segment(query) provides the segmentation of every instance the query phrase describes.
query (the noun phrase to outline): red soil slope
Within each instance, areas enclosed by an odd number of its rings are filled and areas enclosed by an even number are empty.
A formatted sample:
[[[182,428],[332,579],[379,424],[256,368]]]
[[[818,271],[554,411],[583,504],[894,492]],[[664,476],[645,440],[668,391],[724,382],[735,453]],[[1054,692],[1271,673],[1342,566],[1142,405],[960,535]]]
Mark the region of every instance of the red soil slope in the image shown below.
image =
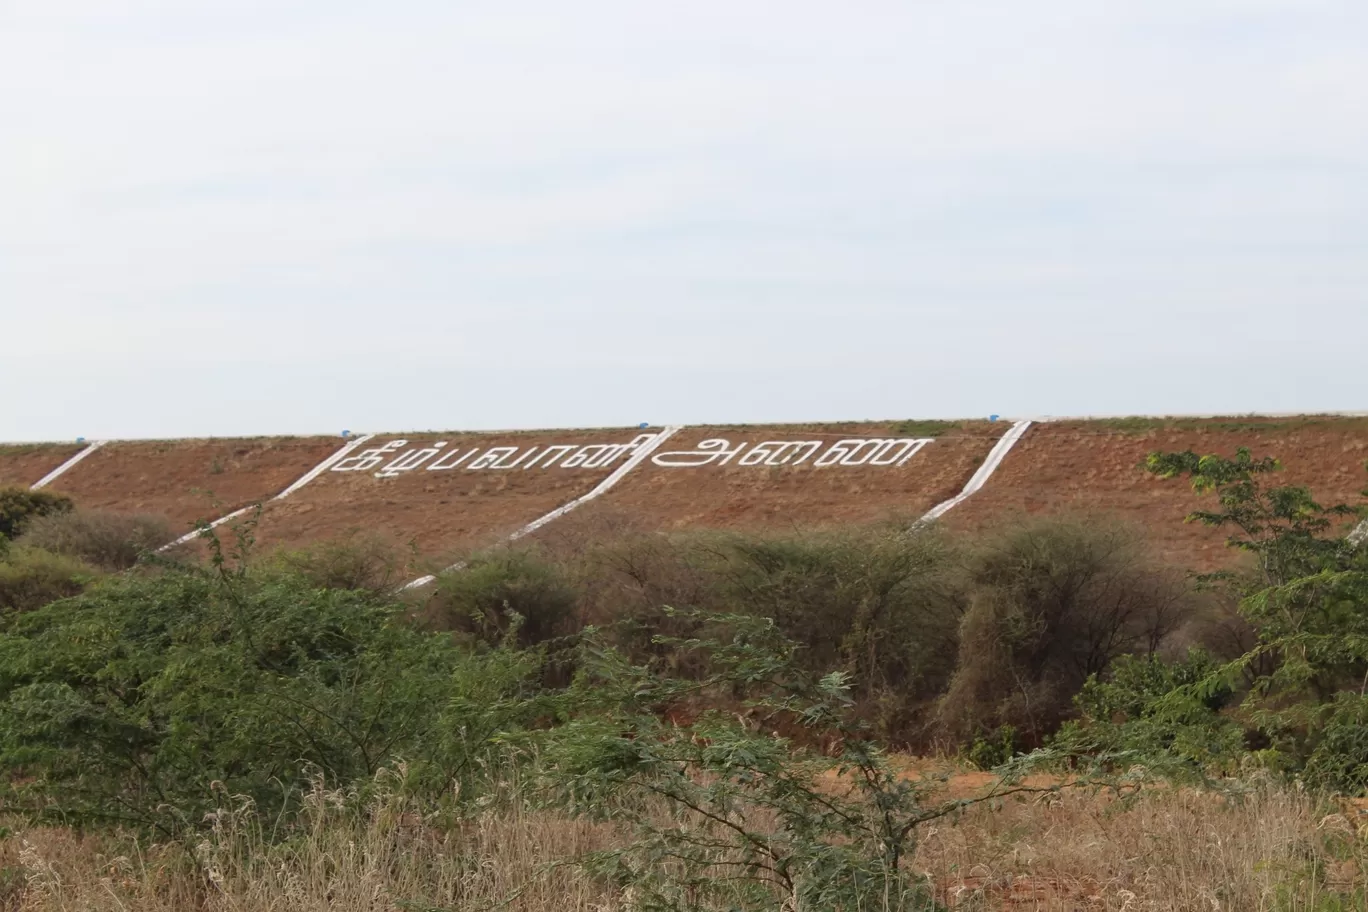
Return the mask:
[[[337,437],[111,443],[89,456],[50,486],[83,506],[165,514],[180,528],[267,500],[257,535],[263,546],[297,546],[358,531],[378,532],[412,545],[434,567],[471,549],[494,545],[539,517],[588,492],[628,459],[636,429],[563,432],[378,435],[335,469],[360,467],[363,454],[403,439],[359,470],[327,471],[283,502],[269,499],[338,449]],[[913,519],[959,492],[1009,425],[1004,422],[965,422],[946,425],[906,423],[684,428],[601,497],[582,506],[572,522],[553,525],[565,534],[587,534],[609,516],[644,529],[766,529]],[[983,489],[945,516],[950,528],[983,529],[1025,514],[1074,512],[1111,513],[1143,525],[1160,552],[1190,566],[1209,569],[1233,561],[1222,532],[1182,522],[1186,513],[1207,503],[1183,482],[1154,480],[1140,466],[1147,452],[1182,449],[1231,455],[1240,446],[1280,458],[1287,468],[1279,480],[1309,484],[1323,502],[1353,501],[1368,481],[1368,418],[1305,417],[1292,419],[1135,419],[1038,423],[1022,438]],[[30,485],[80,449],[75,445],[0,447],[0,484]]]
[[[1079,512],[1112,514],[1145,527],[1148,535],[1163,555],[1201,570],[1229,564],[1238,556],[1224,545],[1227,532],[1182,521],[1188,513],[1214,505],[1210,496],[1196,495],[1185,480],[1160,480],[1144,472],[1142,464],[1148,452],[1192,449],[1201,454],[1233,455],[1239,447],[1248,447],[1255,456],[1275,455],[1285,466],[1273,482],[1307,484],[1322,503],[1357,502],[1368,480],[1363,464],[1368,457],[1368,418],[1309,417],[1288,419],[1258,419],[1074,421],[1034,425],[1006,459],[984,489],[945,517],[951,528],[984,528],[1024,514]]]
[[[337,438],[258,438],[123,442],[107,443],[50,484],[50,490],[71,496],[79,507],[159,514],[168,518],[176,528],[189,528],[198,520],[212,520],[239,507],[273,496],[339,448],[343,441]]]
[[[596,468],[528,465],[551,457],[546,448],[630,443],[638,432],[625,430],[476,434],[439,434],[378,435],[357,454],[401,438],[408,442],[365,471],[350,471],[346,460],[288,498],[267,505],[257,530],[258,541],[267,546],[295,546],[360,532],[379,533],[413,545],[420,556],[438,566],[468,550],[493,545],[530,522],[591,490],[625,460]],[[444,440],[445,446],[424,465],[394,477],[375,477],[395,455],[423,451]],[[501,465],[519,464],[512,468],[471,468],[491,447],[516,447],[519,453],[507,454]],[[453,469],[441,468],[442,460],[455,461],[474,450],[475,455]]]
[[[0,488],[11,487],[29,488],[82,449],[84,445],[72,444],[13,444],[0,446]]]

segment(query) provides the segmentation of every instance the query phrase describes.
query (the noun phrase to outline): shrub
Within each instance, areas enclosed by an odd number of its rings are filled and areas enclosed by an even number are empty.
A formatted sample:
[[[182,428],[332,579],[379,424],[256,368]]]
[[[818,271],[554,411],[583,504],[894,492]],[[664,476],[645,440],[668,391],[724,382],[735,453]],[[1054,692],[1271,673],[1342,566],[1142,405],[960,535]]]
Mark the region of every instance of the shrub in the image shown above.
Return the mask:
[[[59,554],[80,559],[106,570],[117,571],[135,566],[143,555],[168,543],[174,537],[169,523],[161,516],[92,510],[75,510],[48,514],[32,520],[25,528],[24,539],[26,544]]]
[[[607,637],[634,661],[686,677],[704,673],[696,654],[678,652],[663,644],[658,637],[683,638],[703,632],[693,610],[728,611],[728,597],[717,570],[719,536],[711,533],[665,534],[618,527],[604,528],[600,525],[587,531],[603,533],[589,545],[558,549],[568,579],[579,594],[581,621],[604,629]],[[662,613],[663,605],[680,610]]]
[[[1338,695],[1329,708],[1326,719],[1315,740],[1313,749],[1305,764],[1303,775],[1306,781],[1314,787],[1349,794],[1362,794],[1368,790],[1368,697],[1358,693],[1343,693]]]
[[[381,767],[408,760],[414,783],[435,797],[457,784],[463,797],[476,795],[478,762],[493,736],[538,710],[528,694],[538,657],[497,650],[475,657],[444,636],[423,633],[400,621],[402,606],[356,591],[320,589],[298,575],[200,571],[173,567],[159,574],[120,577],[103,587],[20,616],[0,637],[0,766],[26,774],[2,783],[6,806],[73,822],[115,822],[172,834],[201,825],[219,797],[213,791],[249,797],[266,819],[293,810],[312,773],[331,787],[373,777]]]
[[[936,909],[928,883],[908,863],[924,825],[1013,789],[973,798],[933,800],[938,781],[899,776],[850,712],[851,700],[844,674],[811,675],[794,661],[800,650],[766,618],[732,615],[695,619],[713,635],[670,643],[676,650],[706,653],[706,677],[683,679],[631,664],[595,631],[588,632],[572,697],[581,712],[545,738],[546,775],[562,803],[574,813],[617,822],[630,841],[622,847],[582,858],[590,870],[632,893],[635,907],[654,909],[877,909],[918,912]],[[744,721],[783,718],[834,745],[833,757],[809,753]],[[686,725],[662,717],[658,708],[699,694],[713,701],[736,701],[741,712],[711,712]]]
[[[282,552],[276,556],[276,563],[287,571],[297,574],[319,588],[361,590],[379,594],[395,590],[412,578],[413,555],[411,547],[407,553],[391,540],[379,534],[354,534],[338,540],[327,541],[307,549]]]
[[[964,608],[949,540],[934,531],[909,532],[905,526],[885,526],[766,535],[713,532],[662,534],[616,529],[589,548],[568,541],[560,550],[568,553],[566,574],[580,594],[583,618],[598,627],[633,660],[673,674],[697,677],[708,673],[699,654],[668,649],[661,641],[707,635],[698,618],[723,613],[740,613],[773,619],[781,633],[803,646],[797,661],[810,671],[839,669],[849,674],[863,711],[878,722],[881,733],[905,743],[919,740],[922,711],[943,689],[953,669],[959,623]]]
[[[440,575],[434,592],[422,612],[421,619],[429,629],[461,633],[487,645],[499,645],[512,631],[521,645],[528,646],[573,633],[578,627],[576,616],[576,592],[565,580],[559,568],[531,550],[503,548],[475,555],[466,562],[464,568]]]
[[[1066,723],[1056,741],[1076,751],[1120,754],[1146,762],[1164,764],[1173,772],[1175,763],[1190,773],[1229,772],[1237,765],[1244,746],[1241,726],[1221,713],[1237,699],[1233,688],[1218,681],[1208,684],[1220,666],[1207,653],[1193,648],[1184,659],[1168,662],[1156,656],[1124,656],[1115,661],[1105,676],[1091,676],[1076,699],[1081,718],[1076,722]]]
[[[1017,734],[1014,726],[1004,725],[993,732],[984,736],[977,737],[964,752],[964,759],[980,770],[987,771],[1001,766],[1013,758],[1018,752]]]
[[[962,626],[957,667],[940,710],[947,733],[960,740],[1005,724],[1014,726],[1027,744],[1042,742],[1070,712],[1072,699],[1090,676],[1104,672],[1115,658],[1128,653],[1150,654],[1158,650],[1187,613],[1189,594],[1185,584],[1170,572],[1155,568],[1145,555],[1136,532],[1107,522],[1055,518],[1031,521],[1004,532],[982,545],[970,558],[967,569],[969,607]]]
[[[941,695],[952,673],[964,603],[954,572],[953,554],[945,538],[933,531],[909,531],[904,527],[883,526],[768,539],[732,537],[722,551],[727,563],[716,571],[725,579],[732,609],[774,619],[783,634],[804,646],[799,660],[809,671],[839,669],[850,676],[854,692],[868,709],[879,714],[882,735],[911,738],[917,708]]]
[[[40,490],[36,491],[19,488],[0,488],[0,539],[14,539],[23,532],[26,524],[35,518],[51,514],[69,512],[72,508],[72,501],[67,497]]]
[[[0,626],[8,622],[8,616],[18,612],[32,611],[54,601],[79,594],[97,576],[94,570],[76,559],[25,546],[18,546],[10,549],[0,562],[0,619]]]

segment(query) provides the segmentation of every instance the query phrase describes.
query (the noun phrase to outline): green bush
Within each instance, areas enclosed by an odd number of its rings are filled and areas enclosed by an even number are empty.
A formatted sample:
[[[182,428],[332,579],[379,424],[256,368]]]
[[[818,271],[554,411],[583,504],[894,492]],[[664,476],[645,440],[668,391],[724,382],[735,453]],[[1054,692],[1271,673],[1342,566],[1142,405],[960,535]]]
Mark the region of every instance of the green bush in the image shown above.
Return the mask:
[[[839,669],[849,674],[861,707],[882,734],[903,744],[921,745],[926,712],[953,672],[963,602],[953,547],[947,538],[932,530],[910,532],[904,524],[771,535],[707,532],[666,534],[611,530],[591,546],[568,549],[564,573],[580,597],[582,617],[598,627],[634,661],[686,677],[707,674],[699,656],[668,649],[660,641],[708,635],[698,618],[735,612],[773,619],[781,633],[803,646],[796,661],[810,671]]]
[[[976,737],[964,753],[964,759],[980,770],[991,770],[1001,766],[1016,756],[1019,751],[1017,732],[1013,726],[1003,725],[989,735]]]
[[[174,537],[170,525],[163,517],[143,514],[126,514],[109,511],[70,510],[45,515],[31,520],[26,525],[23,538],[25,544],[55,553],[77,558],[106,570],[117,571],[135,566],[144,555],[168,543]]]
[[[969,605],[961,630],[957,667],[941,706],[941,719],[949,735],[961,742],[1005,724],[1016,727],[1026,745],[1041,744],[1071,712],[1073,698],[1090,676],[1103,673],[1117,657],[1131,653],[1154,654],[1189,613],[1189,591],[1181,579],[1149,561],[1135,531],[1102,521],[1062,518],[1032,520],[988,539],[972,554],[966,567]]]
[[[719,550],[724,562],[715,571],[724,580],[731,609],[774,619],[780,631],[803,647],[798,661],[811,671],[839,669],[851,677],[852,689],[868,711],[878,714],[881,734],[905,741],[916,738],[917,712],[942,693],[953,672],[964,602],[955,572],[954,554],[945,539],[934,531],[909,531],[904,527],[876,527],[777,538],[733,537]]]
[[[446,636],[421,633],[401,620],[403,607],[356,590],[320,589],[301,576],[281,573],[205,572],[173,567],[162,572],[123,577],[78,597],[56,602],[21,616],[0,636],[0,766],[23,773],[4,782],[6,806],[73,822],[112,822],[171,833],[200,825],[222,793],[249,797],[266,819],[290,811],[311,773],[332,785],[368,779],[383,767],[407,760],[415,784],[438,796],[460,783],[462,795],[474,796],[478,762],[492,738],[536,710],[531,689],[538,657],[499,650],[473,656]]]
[[[1368,697],[1360,693],[1340,693],[1329,708],[1325,721],[1316,735],[1313,748],[1305,764],[1303,776],[1308,783],[1317,788],[1348,794],[1361,795],[1368,791]]]
[[[664,534],[599,525],[581,531],[571,547],[558,549],[554,554],[578,597],[580,617],[585,624],[602,628],[615,646],[637,662],[684,677],[703,674],[696,655],[680,653],[662,644],[657,638],[683,638],[703,632],[694,610],[725,613],[730,603],[717,567],[721,536],[710,533]],[[672,612],[661,612],[663,606],[679,609]]]
[[[705,676],[683,678],[632,663],[596,630],[588,631],[581,649],[580,672],[568,700],[579,712],[543,739],[544,776],[565,808],[574,814],[615,821],[628,840],[626,846],[583,856],[579,861],[596,874],[630,891],[641,909],[849,910],[876,909],[900,912],[932,912],[937,909],[928,881],[909,864],[924,826],[1013,791],[1010,785],[967,800],[934,796],[940,781],[899,775],[852,709],[848,680],[842,673],[811,675],[796,660],[802,648],[784,637],[771,619],[728,615],[693,618],[710,635],[667,644],[677,650],[704,654]],[[737,710],[707,713],[687,724],[661,716],[660,707],[699,697]],[[807,733],[802,741],[832,744],[829,755],[808,751],[769,732],[781,720]],[[749,719],[766,719],[765,729],[749,724]]]
[[[22,533],[26,524],[37,517],[70,511],[74,505],[69,498],[42,490],[36,491],[20,488],[0,488],[0,540],[12,540]]]
[[[421,615],[424,625],[433,630],[457,632],[487,645],[499,645],[512,631],[521,645],[528,646],[571,634],[579,628],[576,611],[577,593],[566,581],[560,569],[531,550],[505,548],[475,555],[459,570],[442,574]]]
[[[321,588],[335,588],[367,591],[378,594],[395,590],[415,575],[412,549],[403,549],[386,537],[376,534],[355,534],[340,539],[323,542],[306,549],[281,552],[275,556],[275,562],[287,571],[295,573]]]
[[[1193,649],[1182,660],[1167,662],[1156,656],[1123,656],[1114,662],[1105,676],[1091,676],[1076,699],[1081,719],[1065,724],[1055,742],[1078,751],[1119,754],[1143,762],[1159,762],[1172,769],[1177,766],[1198,774],[1231,772],[1238,767],[1244,748],[1242,727],[1223,712],[1238,700],[1234,689],[1217,675],[1221,665],[1201,650]]]
[[[16,546],[9,549],[0,559],[0,625],[7,624],[14,613],[31,611],[54,601],[81,593],[98,575],[94,570],[76,559],[25,546]]]

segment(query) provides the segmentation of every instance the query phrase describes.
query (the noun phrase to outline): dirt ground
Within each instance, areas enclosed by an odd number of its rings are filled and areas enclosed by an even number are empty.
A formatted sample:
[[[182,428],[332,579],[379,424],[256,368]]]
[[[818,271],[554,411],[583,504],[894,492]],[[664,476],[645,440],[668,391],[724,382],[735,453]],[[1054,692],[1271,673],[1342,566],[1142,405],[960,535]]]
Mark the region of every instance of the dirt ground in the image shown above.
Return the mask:
[[[55,481],[49,489],[72,497],[79,507],[163,515],[178,529],[188,529],[197,521],[215,519],[240,507],[275,495],[343,445],[341,438],[254,438],[118,442],[106,444]]]
[[[286,500],[269,504],[261,517],[256,536],[262,547],[293,547],[358,533],[374,533],[412,546],[421,560],[437,568],[450,563],[469,550],[492,546],[521,527],[592,489],[621,463],[621,459],[606,468],[552,468],[467,471],[463,468],[432,473],[421,468],[395,478],[376,478],[373,472],[327,472]],[[505,445],[522,447],[630,442],[639,431],[615,430],[476,435],[423,433],[405,435],[410,450],[444,439],[452,451]],[[380,434],[372,443],[382,444],[393,437]]]
[[[811,464],[780,466],[742,466],[737,459],[724,466],[712,465],[695,468],[666,468],[647,461],[601,498],[576,512],[612,513],[645,528],[668,529],[692,528],[755,529],[872,522],[887,519],[915,519],[933,506],[958,494],[1008,425],[1002,423],[968,422],[948,429],[901,466],[816,467]],[[728,439],[732,445],[773,440],[823,440],[831,443],[846,437],[924,436],[891,423],[776,427],[722,428],[687,428],[662,446],[661,451],[687,451],[708,438]]]
[[[1225,546],[1226,532],[1182,521],[1192,511],[1213,505],[1212,497],[1195,494],[1186,480],[1161,480],[1147,474],[1141,464],[1149,452],[1192,449],[1201,454],[1233,455],[1240,446],[1249,448],[1254,456],[1274,455],[1285,465],[1276,482],[1307,484],[1322,503],[1359,502],[1359,494],[1368,484],[1368,419],[1307,417],[1290,419],[1223,419],[1149,422],[1142,420],[1042,423],[1033,426],[1011,452],[984,489],[946,516],[950,528],[978,529],[1001,524],[1026,514],[1077,512],[1114,515],[1143,526],[1161,555],[1203,571],[1229,565],[1241,556]]]
[[[82,449],[84,445],[74,444],[11,444],[0,446],[0,488],[11,487],[29,488]]]

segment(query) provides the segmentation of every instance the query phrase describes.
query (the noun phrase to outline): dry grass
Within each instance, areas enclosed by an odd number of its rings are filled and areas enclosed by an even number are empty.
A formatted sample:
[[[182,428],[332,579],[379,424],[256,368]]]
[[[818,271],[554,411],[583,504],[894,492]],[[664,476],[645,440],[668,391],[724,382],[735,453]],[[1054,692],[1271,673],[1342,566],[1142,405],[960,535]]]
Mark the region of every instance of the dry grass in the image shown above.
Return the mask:
[[[212,910],[216,912],[375,912],[397,910],[493,909],[569,912],[609,912],[617,908],[613,896],[574,868],[553,863],[608,846],[610,832],[587,823],[523,812],[511,803],[454,826],[437,826],[394,790],[382,790],[358,815],[345,795],[316,787],[308,797],[307,827],[283,842],[267,840],[249,806],[230,807],[215,815],[208,833],[197,846],[141,845],[127,837],[83,838],[70,830],[47,828],[21,830],[0,843],[0,908],[8,912],[84,912]]]
[[[938,891],[954,909],[1123,910],[1127,912],[1174,910],[1251,912],[1365,909],[1361,874],[1368,859],[1366,833],[1344,813],[1327,811],[1309,797],[1285,788],[1259,787],[1238,799],[1187,790],[1156,790],[1126,805],[1099,795],[1065,792],[1047,801],[1008,801],[998,809],[976,808],[957,824],[926,831],[915,862],[932,876]]]
[[[0,842],[0,909],[27,912],[62,910],[207,910],[239,912],[503,909],[531,912],[612,912],[629,906],[614,889],[561,862],[613,844],[611,830],[521,809],[512,800],[455,827],[422,817],[397,789],[382,790],[357,814],[341,794],[316,789],[310,797],[308,827],[285,843],[269,844],[248,807],[224,810],[200,844],[192,849],[143,844],[111,836],[84,838],[67,829],[21,829]],[[1173,789],[1152,792],[1130,805],[1083,793],[975,809],[958,822],[945,822],[925,831],[913,863],[932,878],[938,895],[952,910],[1055,910],[1301,912],[1365,909],[1361,873],[1368,862],[1368,841],[1354,819],[1319,807],[1307,796],[1284,788],[1260,787],[1239,800]]]

